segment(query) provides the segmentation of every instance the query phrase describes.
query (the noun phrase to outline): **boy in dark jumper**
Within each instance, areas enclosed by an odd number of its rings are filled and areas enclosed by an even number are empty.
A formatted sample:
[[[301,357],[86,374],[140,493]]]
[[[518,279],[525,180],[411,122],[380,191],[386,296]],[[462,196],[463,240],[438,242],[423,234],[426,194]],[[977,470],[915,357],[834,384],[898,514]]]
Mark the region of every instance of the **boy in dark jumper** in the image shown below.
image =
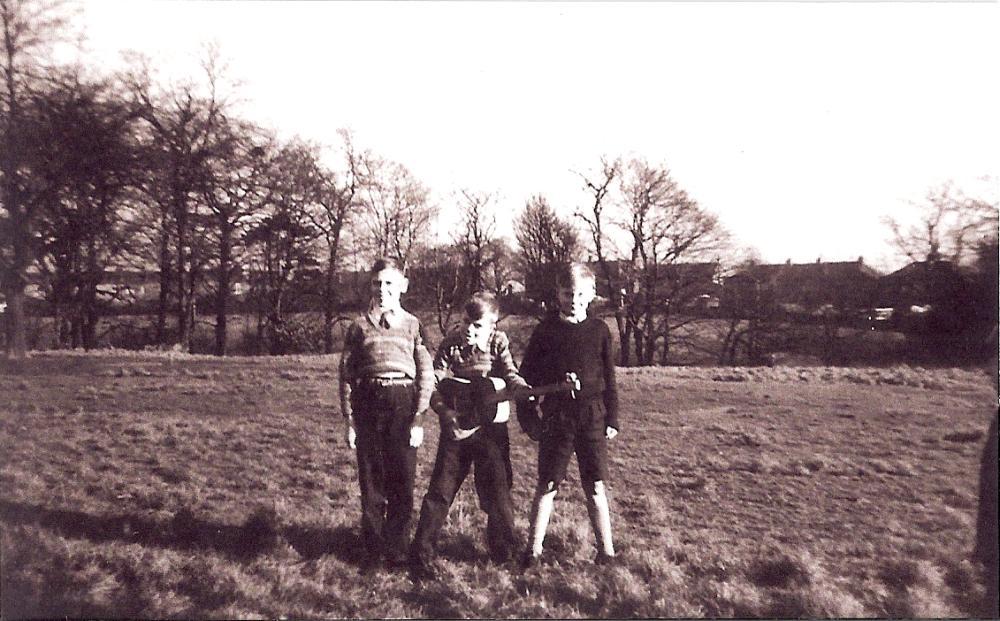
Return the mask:
[[[517,545],[515,537],[511,490],[511,471],[509,438],[505,419],[493,421],[470,430],[461,429],[458,424],[458,413],[448,407],[440,393],[436,391],[432,394],[431,404],[441,420],[441,435],[431,480],[422,504],[417,530],[411,548],[411,558],[415,572],[422,577],[434,575],[430,563],[434,555],[433,547],[456,494],[473,465],[475,485],[481,508],[487,515],[487,545],[491,559],[498,564],[507,561],[515,554]],[[508,336],[495,328],[499,313],[495,297],[488,293],[476,293],[465,306],[465,325],[462,330],[451,334],[442,341],[432,364],[438,380],[449,374],[459,378],[496,377],[503,379],[509,388],[527,388],[527,384],[518,373],[510,352]]]
[[[371,301],[367,312],[349,326],[346,333],[339,378],[342,412],[346,421],[347,443],[357,454],[362,511],[362,532],[367,554],[363,569],[373,569],[383,556],[391,565],[403,565],[412,516],[416,453],[423,439],[422,414],[428,407],[434,381],[430,355],[426,349],[419,320],[401,308],[400,297],[407,287],[407,281],[397,263],[390,259],[378,259],[371,269]]]
[[[596,295],[594,275],[584,264],[573,263],[558,271],[556,280],[557,308],[537,325],[532,334],[521,365],[522,376],[532,385],[550,384],[568,373],[575,373],[580,381],[580,390],[574,395],[550,395],[541,400],[541,418],[533,401],[518,403],[517,417],[522,429],[534,440],[539,442],[538,479],[530,516],[531,540],[523,560],[525,567],[535,564],[542,553],[543,543],[557,488],[565,477],[570,458],[575,452],[588,511],[598,550],[595,562],[605,563],[614,558],[609,505],[606,493],[607,468],[607,442],[619,434],[618,401],[611,336],[606,324],[600,319],[587,317],[587,307]]]

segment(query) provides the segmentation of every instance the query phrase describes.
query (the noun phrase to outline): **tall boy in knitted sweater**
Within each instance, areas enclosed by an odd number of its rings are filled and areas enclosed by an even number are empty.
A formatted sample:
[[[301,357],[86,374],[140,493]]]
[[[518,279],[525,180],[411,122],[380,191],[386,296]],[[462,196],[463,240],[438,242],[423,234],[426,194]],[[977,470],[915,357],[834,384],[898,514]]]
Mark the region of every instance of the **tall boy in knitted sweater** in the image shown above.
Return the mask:
[[[587,317],[587,308],[596,295],[594,274],[584,264],[575,263],[565,266],[556,274],[557,309],[536,326],[527,346],[521,368],[522,377],[531,385],[542,385],[556,382],[567,373],[575,373],[580,379],[580,390],[574,395],[549,395],[541,403],[542,417],[533,403],[519,403],[517,413],[520,426],[532,439],[539,442],[538,479],[530,516],[531,539],[523,560],[525,566],[536,564],[543,551],[543,543],[558,486],[564,480],[570,458],[576,454],[587,507],[598,550],[595,562],[608,563],[615,557],[606,484],[608,476],[607,443],[619,433],[618,399],[610,331],[601,319]]]
[[[425,346],[420,321],[400,307],[400,297],[408,285],[399,265],[391,259],[378,259],[371,269],[371,302],[367,312],[352,323],[346,333],[339,378],[342,410],[346,423],[347,444],[357,450],[358,474],[361,493],[363,539],[367,549],[365,569],[372,569],[384,556],[390,565],[404,565],[413,509],[416,452],[423,440],[422,414],[428,407],[434,384],[431,357]]]

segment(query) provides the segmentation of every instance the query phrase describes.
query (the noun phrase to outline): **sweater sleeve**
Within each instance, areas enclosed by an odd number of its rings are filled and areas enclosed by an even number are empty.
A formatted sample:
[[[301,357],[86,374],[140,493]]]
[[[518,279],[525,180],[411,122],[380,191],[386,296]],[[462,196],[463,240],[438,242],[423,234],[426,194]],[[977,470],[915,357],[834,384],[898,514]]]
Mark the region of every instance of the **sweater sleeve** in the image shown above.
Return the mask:
[[[431,357],[426,347],[423,332],[423,328],[418,322],[414,337],[414,359],[416,370],[417,393],[414,408],[417,415],[422,414],[430,405],[430,400],[435,384],[435,376]]]
[[[348,417],[352,416],[351,402],[350,398],[352,389],[351,384],[353,380],[353,376],[351,364],[351,358],[358,335],[358,331],[356,325],[352,324],[347,330],[345,335],[344,344],[339,367],[338,379],[341,411],[344,417]]]
[[[605,325],[602,334],[601,360],[605,382],[605,387],[603,397],[606,413],[605,418],[605,425],[620,431],[620,426],[618,418],[618,410],[619,402],[617,388],[614,352],[610,332]]]
[[[538,381],[538,375],[540,368],[540,358],[541,350],[540,345],[542,324],[538,324],[534,329],[527,345],[520,369],[521,377],[531,385],[536,385]],[[516,406],[516,417],[522,432],[531,433],[541,425],[536,400],[518,402]]]
[[[541,334],[543,330],[543,324],[538,324],[534,329],[525,350],[520,369],[520,376],[531,385],[535,385],[539,383],[539,373],[541,369],[541,349],[540,345],[541,341]]]
[[[446,337],[441,343],[438,348],[433,359],[432,366],[435,382],[435,387],[447,374],[451,366],[451,353],[450,338]],[[431,394],[430,403],[431,408],[440,415],[446,414],[449,409],[443,399],[439,391],[435,389]]]
[[[493,373],[502,378],[509,387],[525,388],[529,386],[521,375],[520,375],[512,357],[509,345],[509,339],[505,333],[498,331],[495,336],[493,346]]]

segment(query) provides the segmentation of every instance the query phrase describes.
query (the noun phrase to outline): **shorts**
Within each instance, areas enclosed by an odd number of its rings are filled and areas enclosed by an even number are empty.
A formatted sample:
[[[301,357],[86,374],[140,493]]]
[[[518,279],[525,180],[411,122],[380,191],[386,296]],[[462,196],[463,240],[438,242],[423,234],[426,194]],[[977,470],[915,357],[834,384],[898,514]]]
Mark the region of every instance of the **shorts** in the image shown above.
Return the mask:
[[[599,397],[582,402],[564,398],[543,403],[543,432],[539,443],[538,474],[539,485],[550,485],[554,489],[565,479],[570,458],[575,452],[582,484],[586,487],[597,481],[606,481],[608,476],[606,426],[606,412],[602,399]]]

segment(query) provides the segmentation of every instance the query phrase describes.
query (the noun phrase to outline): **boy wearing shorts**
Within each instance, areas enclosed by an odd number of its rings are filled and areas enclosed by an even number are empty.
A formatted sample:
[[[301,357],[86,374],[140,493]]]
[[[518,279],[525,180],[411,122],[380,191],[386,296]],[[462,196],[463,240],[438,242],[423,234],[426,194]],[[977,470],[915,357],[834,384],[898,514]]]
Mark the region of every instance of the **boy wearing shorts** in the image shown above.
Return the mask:
[[[570,457],[576,454],[588,512],[597,545],[596,563],[610,563],[615,558],[606,485],[608,475],[607,442],[619,434],[618,402],[611,334],[602,319],[587,316],[587,308],[596,295],[595,277],[589,268],[577,262],[559,268],[556,277],[557,308],[538,324],[532,334],[521,365],[522,376],[532,385],[550,384],[568,373],[575,373],[580,381],[580,389],[573,395],[562,394],[546,396],[541,403],[541,417],[534,402],[519,402],[517,411],[519,424],[531,439],[539,442],[538,479],[530,515],[530,543],[521,561],[526,568],[537,563],[543,551],[543,543],[558,487],[565,477]]]

